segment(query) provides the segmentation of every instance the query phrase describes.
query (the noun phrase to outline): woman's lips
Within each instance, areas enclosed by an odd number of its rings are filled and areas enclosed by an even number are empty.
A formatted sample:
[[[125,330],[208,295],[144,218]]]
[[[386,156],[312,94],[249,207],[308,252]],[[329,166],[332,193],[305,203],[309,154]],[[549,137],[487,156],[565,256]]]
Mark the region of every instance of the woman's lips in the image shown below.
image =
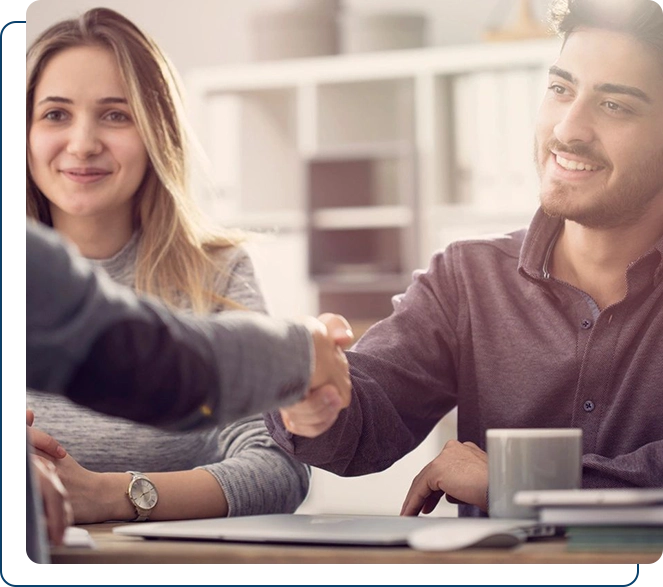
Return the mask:
[[[72,168],[61,170],[61,173],[73,182],[85,184],[94,183],[102,180],[108,176],[110,172],[106,170],[97,168]]]

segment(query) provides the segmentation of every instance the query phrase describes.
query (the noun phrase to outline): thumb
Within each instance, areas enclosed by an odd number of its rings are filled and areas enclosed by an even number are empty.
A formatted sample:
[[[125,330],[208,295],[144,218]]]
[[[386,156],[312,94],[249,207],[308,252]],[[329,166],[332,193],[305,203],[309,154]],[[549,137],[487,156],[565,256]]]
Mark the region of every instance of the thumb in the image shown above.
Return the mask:
[[[322,323],[326,325],[329,334],[333,339],[335,343],[345,349],[354,341],[354,334],[348,321],[342,315],[329,313],[323,313],[318,318]]]

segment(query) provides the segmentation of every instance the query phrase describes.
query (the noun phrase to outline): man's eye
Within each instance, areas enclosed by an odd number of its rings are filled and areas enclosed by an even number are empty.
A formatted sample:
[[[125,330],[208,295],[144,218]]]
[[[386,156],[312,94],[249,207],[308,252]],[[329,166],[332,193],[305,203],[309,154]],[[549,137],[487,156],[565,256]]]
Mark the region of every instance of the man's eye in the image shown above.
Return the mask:
[[[558,84],[551,84],[548,89],[554,91],[552,92],[559,95],[563,95],[566,91],[566,88]]]

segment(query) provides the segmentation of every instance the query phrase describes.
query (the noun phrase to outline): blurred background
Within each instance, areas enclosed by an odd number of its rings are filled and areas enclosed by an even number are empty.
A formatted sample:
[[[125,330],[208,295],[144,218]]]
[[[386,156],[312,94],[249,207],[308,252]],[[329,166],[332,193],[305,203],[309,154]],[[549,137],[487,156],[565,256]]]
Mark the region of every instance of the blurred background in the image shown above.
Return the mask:
[[[252,232],[248,244],[271,313],[283,317],[336,311],[347,316],[359,334],[390,313],[392,297],[406,290],[414,270],[427,267],[431,254],[455,240],[524,228],[537,206],[537,179],[533,163],[533,122],[559,42],[547,34],[545,16],[548,0],[242,0],[39,0],[28,7],[27,44],[49,25],[99,5],[121,12],[154,37],[185,80],[187,113],[207,163],[194,175],[195,192],[207,220],[218,226],[240,227]],[[354,479],[342,479],[315,469],[311,493],[299,512],[397,514],[413,478],[455,434],[455,413],[448,415],[418,449],[385,472]],[[457,507],[443,502],[434,514],[455,515]]]
[[[39,32],[54,22],[97,6],[107,6],[120,11],[156,38],[182,74],[195,67],[247,62],[252,59],[251,18],[256,15],[291,10],[311,10],[323,13],[336,12],[344,18],[348,16],[393,13],[423,15],[426,21],[426,44],[431,47],[480,42],[486,30],[513,22],[517,19],[520,8],[516,0],[244,0],[240,3],[229,0],[113,0],[103,2],[96,0],[39,0],[28,7],[27,28],[28,45]],[[535,18],[540,22],[545,15],[548,0],[531,0],[529,4]]]

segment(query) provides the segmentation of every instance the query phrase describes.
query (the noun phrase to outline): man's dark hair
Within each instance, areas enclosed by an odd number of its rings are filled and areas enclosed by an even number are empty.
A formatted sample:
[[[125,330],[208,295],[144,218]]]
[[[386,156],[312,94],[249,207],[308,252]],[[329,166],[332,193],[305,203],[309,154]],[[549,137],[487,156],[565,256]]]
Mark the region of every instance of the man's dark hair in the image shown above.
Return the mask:
[[[582,27],[612,30],[630,35],[653,48],[663,63],[663,11],[660,5],[652,0],[552,0],[549,16],[554,30],[566,41],[571,32]]]

